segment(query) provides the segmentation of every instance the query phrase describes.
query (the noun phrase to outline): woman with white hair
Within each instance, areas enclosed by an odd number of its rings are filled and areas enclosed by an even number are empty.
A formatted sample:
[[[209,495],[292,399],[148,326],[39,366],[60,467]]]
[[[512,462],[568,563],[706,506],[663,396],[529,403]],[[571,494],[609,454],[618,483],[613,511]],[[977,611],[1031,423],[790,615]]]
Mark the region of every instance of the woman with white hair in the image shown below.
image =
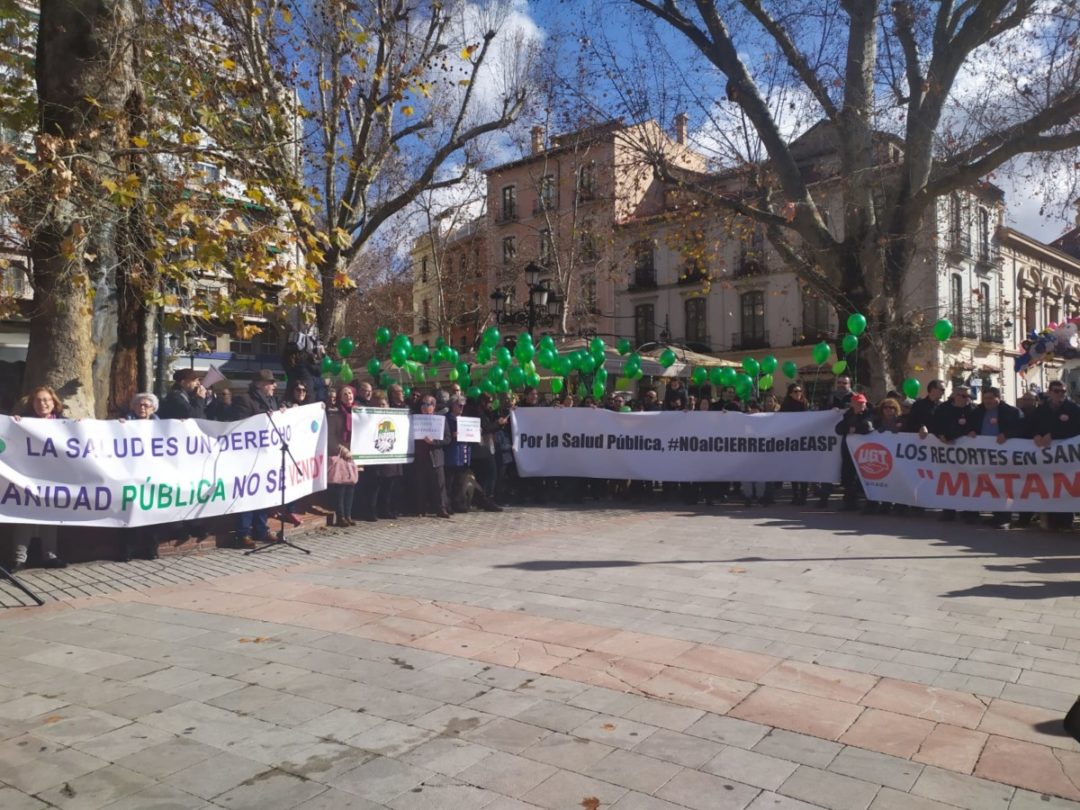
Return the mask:
[[[148,526],[130,527],[120,531],[122,547],[117,559],[122,562],[129,562],[135,557],[149,560],[158,559],[158,545],[161,534],[161,528],[158,524]],[[123,422],[139,420],[159,420],[157,413],[159,405],[158,397],[152,393],[143,392],[136,394],[131,398],[126,416],[119,421]]]

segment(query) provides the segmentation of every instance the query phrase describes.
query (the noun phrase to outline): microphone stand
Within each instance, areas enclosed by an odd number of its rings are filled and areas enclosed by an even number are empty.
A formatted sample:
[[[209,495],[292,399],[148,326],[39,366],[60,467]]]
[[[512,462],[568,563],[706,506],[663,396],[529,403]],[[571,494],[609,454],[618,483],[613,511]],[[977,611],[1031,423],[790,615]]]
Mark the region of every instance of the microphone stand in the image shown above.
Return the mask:
[[[5,567],[0,566],[0,578],[8,581],[40,606],[44,605],[44,601],[37,594],[30,590],[27,586]]]
[[[286,488],[285,484],[286,456],[291,460],[296,471],[302,475],[303,473],[289,447],[285,435],[279,428],[273,418],[272,411],[268,410],[266,414],[281,443],[281,449],[279,473],[279,482],[281,494],[280,510],[279,514],[280,528],[274,539],[264,544],[244,552],[245,556],[269,550],[283,545],[310,555],[310,550],[299,546],[286,539],[285,519],[286,509]]]

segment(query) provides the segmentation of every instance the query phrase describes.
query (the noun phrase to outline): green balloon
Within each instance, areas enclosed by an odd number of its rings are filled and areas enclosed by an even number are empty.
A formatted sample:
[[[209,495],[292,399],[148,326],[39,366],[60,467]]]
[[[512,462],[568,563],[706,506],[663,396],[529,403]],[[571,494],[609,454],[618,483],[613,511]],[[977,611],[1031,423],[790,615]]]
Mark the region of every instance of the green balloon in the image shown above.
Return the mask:
[[[509,381],[504,377],[495,383],[497,392],[505,394],[510,392],[510,385]]]
[[[366,367],[368,372],[371,377],[376,378],[378,377],[381,369],[381,364],[379,360],[373,357],[368,362]]]
[[[466,388],[466,396],[471,399],[475,399],[479,397],[483,393],[480,387],[476,385],[472,385]]]
[[[700,386],[704,384],[708,379],[708,371],[703,367],[698,366],[692,370],[691,379],[694,384]]]
[[[448,362],[454,364],[458,363],[460,359],[460,355],[458,351],[452,347],[446,346],[444,353]]]
[[[393,384],[394,380],[392,376],[387,373],[382,373],[379,377],[379,385],[381,388],[385,388]]]
[[[590,341],[589,348],[591,354],[605,354],[605,343],[602,338],[596,337]]]
[[[729,387],[733,386],[737,378],[737,374],[734,368],[730,367],[723,367],[720,372],[720,378],[721,384],[725,387]]]
[[[543,335],[537,345],[541,349],[549,349],[553,351],[555,350],[555,343],[553,338],[549,335]]]
[[[605,388],[604,384],[597,380],[593,382],[592,389],[592,394],[595,399],[602,399],[605,393]]]
[[[468,376],[470,372],[470,369],[468,364],[464,362],[459,362],[455,367],[458,372],[460,376]]]
[[[664,368],[668,368],[675,363],[677,358],[675,352],[670,349],[665,349],[660,355],[659,359],[660,365]]]
[[[715,387],[720,387],[723,383],[723,371],[722,367],[714,367],[708,370],[708,381]]]
[[[516,345],[515,355],[521,363],[531,361],[535,354],[535,349],[532,343],[521,340]]]
[[[555,352],[552,348],[543,347],[537,352],[536,361],[539,366],[545,368],[551,368],[556,356]]]
[[[564,377],[569,375],[573,370],[573,365],[569,357],[563,356],[556,359],[552,367],[559,375]]]
[[[505,375],[503,368],[497,365],[492,365],[487,372],[487,379],[497,382],[503,379]]]
[[[628,413],[632,412],[632,411],[631,407],[627,405],[624,405],[620,407],[619,412],[622,413]]]
[[[794,379],[798,372],[798,365],[793,361],[788,360],[783,363],[782,368],[784,375],[790,379]]]
[[[403,346],[396,346],[391,351],[391,359],[396,366],[400,367],[404,366],[407,361],[408,363],[408,352]]]
[[[492,350],[499,342],[501,337],[499,331],[495,326],[486,328],[482,337],[482,345]]]
[[[324,375],[331,373],[331,370],[333,362],[333,358],[328,355],[324,355],[321,360],[320,367],[321,373]]]
[[[483,365],[491,361],[491,349],[485,346],[481,346],[477,351],[476,356],[477,363]]]
[[[493,396],[497,390],[495,384],[489,379],[483,381],[480,385],[480,387],[483,392]]]
[[[560,377],[556,377],[551,379],[550,383],[551,389],[554,393],[558,394],[562,391],[564,386],[564,380]]]
[[[902,390],[906,397],[913,399],[917,398],[920,392],[921,387],[920,380],[913,378],[906,378],[902,384]]]
[[[448,370],[448,378],[451,382],[455,382],[459,379],[460,375],[456,368]]]
[[[426,364],[431,360],[431,351],[429,347],[423,344],[418,344],[413,348],[412,357],[416,362]]]
[[[391,332],[387,327],[381,326],[376,329],[375,335],[376,345],[383,346],[388,344],[391,338]]]
[[[514,366],[509,369],[508,376],[508,380],[513,388],[520,388],[524,386],[525,382],[525,372],[520,366]]]
[[[746,374],[753,378],[757,377],[761,370],[759,362],[752,357],[746,357],[742,362],[742,367]]]
[[[766,355],[760,362],[760,369],[763,374],[773,374],[777,368],[778,362],[776,357],[772,355]]]
[[[768,390],[772,388],[774,384],[774,380],[772,374],[766,374],[760,378],[758,384],[759,390]]]
[[[752,392],[753,382],[750,376],[743,372],[740,372],[735,375],[733,386],[739,398],[746,400]]]
[[[330,371],[333,376],[337,376],[343,368],[343,362],[339,360],[334,360],[331,365]]]
[[[422,383],[426,382],[426,375],[423,367],[418,366],[413,374],[417,382]]]
[[[519,343],[523,342],[527,343],[531,345],[533,342],[532,334],[526,331],[520,334],[518,340]]]
[[[351,367],[346,362],[341,368],[337,375],[339,380],[344,383],[348,383],[352,381],[354,377]]]
[[[534,372],[526,372],[524,382],[527,387],[535,388],[540,385],[540,377]]]
[[[617,350],[620,355],[626,355],[630,353],[632,348],[632,344],[630,340],[626,338],[621,338],[617,344]]]
[[[832,369],[832,373],[837,376],[843,373],[847,368],[848,364],[846,360],[840,360],[833,364]]]
[[[587,374],[592,373],[596,367],[596,363],[593,357],[587,354],[583,354],[580,358],[578,364],[578,368],[582,373]]]
[[[412,342],[408,335],[402,334],[398,334],[393,341],[393,346],[395,347],[399,346],[404,347],[407,352],[411,352],[412,348]]]
[[[346,358],[350,356],[355,348],[355,344],[352,338],[348,337],[343,337],[338,341],[337,346],[338,353],[342,358]]]
[[[934,336],[939,342],[943,342],[949,339],[953,333],[954,329],[953,324],[947,318],[942,318],[937,321],[933,328],[933,332]]]
[[[594,378],[597,381],[606,386],[607,381],[609,376],[607,370],[603,368],[599,368],[596,372]]]
[[[841,342],[841,348],[845,354],[851,354],[858,348],[858,337],[854,334],[849,334],[844,336]]]
[[[403,393],[405,397],[408,397],[412,392],[412,388],[409,386],[403,386]]]
[[[505,369],[511,365],[512,361],[512,357],[510,351],[504,346],[497,348],[495,354],[495,358],[497,365]]]
[[[829,344],[823,341],[815,345],[812,351],[812,358],[817,365],[822,365],[827,362],[831,353],[831,348]]]
[[[857,313],[853,313],[847,320],[847,328],[850,333],[857,337],[862,335],[867,326],[867,321],[864,315]]]

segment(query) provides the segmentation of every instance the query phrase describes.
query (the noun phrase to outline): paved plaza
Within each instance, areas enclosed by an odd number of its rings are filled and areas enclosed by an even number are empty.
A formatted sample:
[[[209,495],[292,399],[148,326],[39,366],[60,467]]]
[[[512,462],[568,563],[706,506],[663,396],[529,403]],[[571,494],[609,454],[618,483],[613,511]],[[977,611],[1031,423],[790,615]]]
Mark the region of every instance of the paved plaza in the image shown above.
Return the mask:
[[[899,810],[1080,807],[1080,746],[1062,732],[1060,720],[1080,689],[1080,541],[1073,535],[996,530],[910,518],[822,513],[788,507],[699,509],[671,505],[665,509],[523,508],[444,521],[413,519],[303,534],[311,557],[286,549],[247,557],[225,550],[150,562],[88,564],[57,572],[28,571],[25,580],[49,598],[44,608],[20,608],[17,591],[0,590],[0,722],[0,808],[258,809],[634,810],[808,808]]]

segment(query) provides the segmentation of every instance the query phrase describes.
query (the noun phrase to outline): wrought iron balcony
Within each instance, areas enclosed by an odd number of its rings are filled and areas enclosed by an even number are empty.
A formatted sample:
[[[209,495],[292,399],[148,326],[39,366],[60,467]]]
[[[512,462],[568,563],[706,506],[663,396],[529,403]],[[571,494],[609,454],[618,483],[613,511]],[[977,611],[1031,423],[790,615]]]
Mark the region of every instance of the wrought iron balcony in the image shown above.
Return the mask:
[[[732,350],[743,350],[769,348],[770,346],[768,330],[758,333],[736,332],[732,333],[731,342],[731,346]]]
[[[655,266],[641,266],[635,267],[631,275],[628,287],[630,291],[653,289],[657,288],[657,276]]]

